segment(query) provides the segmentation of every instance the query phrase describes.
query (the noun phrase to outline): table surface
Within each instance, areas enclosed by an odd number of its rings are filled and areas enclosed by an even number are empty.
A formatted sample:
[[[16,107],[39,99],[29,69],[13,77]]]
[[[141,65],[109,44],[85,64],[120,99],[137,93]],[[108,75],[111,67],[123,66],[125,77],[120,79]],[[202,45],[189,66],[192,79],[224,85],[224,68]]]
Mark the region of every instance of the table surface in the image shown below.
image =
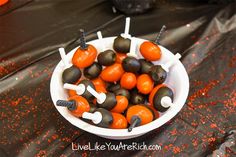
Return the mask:
[[[102,31],[104,37],[112,36],[120,34],[124,28],[125,15],[121,13],[112,13],[110,1],[102,0],[75,1],[69,0],[59,0],[55,1],[49,0],[36,1],[30,0],[15,0],[0,8],[0,130],[0,156],[85,156],[187,156],[208,156],[223,143],[230,131],[236,129],[236,18],[236,3],[225,5],[168,1],[159,1],[153,10],[144,14],[131,17],[131,25],[130,32],[133,36],[153,40],[164,23],[168,28],[160,43],[173,52],[182,54],[182,61],[190,77],[190,93],[185,105],[179,114],[165,125],[141,137],[129,140],[122,140],[126,144],[130,144],[134,141],[142,144],[144,141],[146,145],[157,144],[162,145],[162,150],[154,151],[71,151],[71,143],[85,144],[98,142],[99,144],[110,143],[119,145],[119,141],[105,139],[85,132],[73,126],[62,117],[55,108],[51,100],[49,89],[50,80],[53,70],[60,59],[58,48],[63,46],[68,51],[77,46],[78,30],[83,27],[87,33],[86,40],[95,40],[97,30]],[[226,156],[234,156],[236,148],[227,149]]]

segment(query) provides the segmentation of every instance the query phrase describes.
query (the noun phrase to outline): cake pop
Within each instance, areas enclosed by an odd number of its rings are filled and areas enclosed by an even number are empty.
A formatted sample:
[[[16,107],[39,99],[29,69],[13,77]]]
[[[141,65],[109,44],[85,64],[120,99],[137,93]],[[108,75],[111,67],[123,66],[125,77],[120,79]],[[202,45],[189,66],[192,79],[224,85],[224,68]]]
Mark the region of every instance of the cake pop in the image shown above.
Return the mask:
[[[80,40],[80,46],[76,51],[73,56],[72,61],[72,62],[76,67],[81,68],[85,68],[91,65],[95,60],[97,55],[97,51],[95,47],[94,46],[90,44],[86,44],[84,30],[82,29],[80,29],[80,35],[81,33]]]
[[[160,59],[161,57],[161,50],[159,46],[158,46],[161,34],[163,33],[166,28],[165,24],[161,29],[160,32],[157,37],[155,41],[153,42],[147,41],[143,42],[140,46],[140,52],[145,59],[149,61],[155,61]]]
[[[64,100],[57,100],[56,105],[59,106],[67,107],[70,112],[75,116],[77,117],[81,117],[84,112],[89,112],[90,108],[90,106],[87,100],[81,96],[73,96],[68,99],[68,101]]]
[[[76,67],[75,66],[70,64],[68,60],[66,55],[65,50],[64,48],[59,48],[60,55],[62,60],[64,64],[65,69],[62,74],[62,82],[65,83],[69,83],[73,84],[77,82],[81,77],[82,74],[80,69]]]
[[[152,66],[152,67],[149,72],[149,74],[153,80],[155,84],[160,84],[164,82],[166,80],[167,74],[169,71],[170,67],[174,65],[181,57],[181,56],[178,52],[171,60],[164,64],[158,65],[156,65]]]
[[[160,112],[164,112],[170,108],[170,107],[174,105],[173,103],[173,99],[174,95],[173,92],[170,88],[166,87],[162,87],[158,89],[153,98],[153,104],[154,108]]]
[[[100,108],[96,109],[94,113],[85,112],[82,114],[82,118],[90,120],[95,124],[99,126],[100,127],[109,128],[113,121],[113,117],[111,113],[107,110],[103,108]]]
[[[102,52],[100,52],[97,58],[99,64],[105,66],[109,66],[115,63],[116,59],[116,53],[112,50],[108,49],[110,50],[105,50],[105,47],[102,39],[102,35],[100,31],[96,33],[98,34],[97,35],[99,39],[100,44],[102,47]]]
[[[136,105],[129,107],[126,114],[126,118],[128,122],[130,125],[128,129],[129,132],[131,132],[133,128],[139,126],[139,125],[143,125],[149,123],[154,120],[154,116],[153,112],[151,112],[149,108],[146,107],[148,106],[142,105]]]
[[[130,18],[128,17],[127,16],[125,25],[125,29],[124,33],[115,38],[113,46],[113,48],[116,52],[121,53],[128,53],[130,50],[131,38],[130,40],[131,36],[129,33],[130,22]]]
[[[89,86],[87,86],[87,91],[91,93],[97,100],[96,99],[97,103],[97,106],[103,108],[107,109],[108,110],[112,110],[110,109],[114,108],[117,103],[117,101],[114,93],[111,93],[109,92],[105,94],[106,93],[96,93],[98,92]]]

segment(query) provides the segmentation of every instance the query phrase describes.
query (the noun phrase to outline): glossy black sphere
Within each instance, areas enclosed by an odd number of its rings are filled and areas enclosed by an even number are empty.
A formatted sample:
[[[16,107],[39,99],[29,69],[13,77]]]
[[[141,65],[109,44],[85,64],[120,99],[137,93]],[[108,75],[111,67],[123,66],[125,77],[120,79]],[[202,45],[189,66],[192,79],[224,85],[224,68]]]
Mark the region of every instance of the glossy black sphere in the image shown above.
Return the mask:
[[[150,77],[152,78],[155,84],[155,85],[160,84],[161,84],[165,81],[167,76],[167,72],[160,66],[162,65],[156,65],[152,66],[149,72]]]
[[[74,66],[71,66],[71,67],[64,70],[62,75],[62,79],[63,83],[67,83],[74,84],[80,79],[82,74],[80,69]]]
[[[114,93],[109,92],[107,93],[106,94],[106,100],[101,104],[97,103],[97,105],[99,108],[103,108],[109,110],[113,109],[117,103],[116,97]]]
[[[114,91],[114,93],[117,97],[118,95],[125,96],[129,101],[130,97],[130,93],[127,89],[121,88],[119,89]]]
[[[101,113],[102,117],[102,121],[100,123],[96,124],[101,127],[108,128],[110,128],[108,127],[112,124],[113,120],[113,117],[111,113],[112,112],[110,112],[107,110],[102,108],[98,108],[95,112],[97,111]]]
[[[127,72],[131,72],[137,74],[139,71],[141,67],[141,65],[139,61],[139,60],[134,57],[130,56],[126,57],[122,62],[122,65],[123,69]]]
[[[91,94],[89,94],[91,93],[87,91],[87,88],[85,91],[81,96],[82,96],[88,100],[89,102],[95,97]],[[86,89],[88,85],[92,87],[94,90],[95,88],[95,87],[93,83],[91,82],[93,81],[87,80],[82,80],[82,82],[81,80],[79,84],[84,84]]]
[[[140,73],[143,74],[148,74],[151,68],[154,64],[151,62],[144,59],[139,59],[140,65],[141,63]]]
[[[173,92],[170,88],[166,87],[161,87],[155,94],[153,98],[153,105],[155,109],[161,112],[165,112],[169,107],[166,108],[161,105],[161,99],[166,96],[170,97],[173,102],[174,95]]]
[[[127,38],[123,38],[123,37],[119,35],[117,38],[115,38],[113,46],[113,48],[116,52],[121,53],[128,53],[130,50],[131,40]]]
[[[146,99],[145,95],[144,95],[140,93],[137,93],[139,92],[135,89],[131,91],[130,100],[130,104],[134,105],[139,104],[144,104],[145,103],[145,99]]]
[[[116,60],[116,53],[114,51],[110,50],[106,50],[106,51],[99,53],[99,54],[97,58],[99,64],[104,66],[108,66],[114,64]]]
[[[84,76],[89,79],[93,79],[98,77],[100,74],[102,70],[102,66],[100,65],[96,62],[93,63],[93,64],[88,67],[87,66],[84,70]]]

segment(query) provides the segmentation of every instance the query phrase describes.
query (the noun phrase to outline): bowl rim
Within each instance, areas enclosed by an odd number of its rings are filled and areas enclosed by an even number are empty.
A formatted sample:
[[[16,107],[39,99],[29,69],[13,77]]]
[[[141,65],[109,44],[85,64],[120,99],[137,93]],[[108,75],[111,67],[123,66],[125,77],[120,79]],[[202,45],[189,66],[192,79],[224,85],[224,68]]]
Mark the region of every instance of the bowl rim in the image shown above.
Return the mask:
[[[184,105],[186,101],[189,91],[189,78],[187,73],[183,65],[180,61],[177,61],[176,65],[183,75],[181,75],[182,81],[183,79],[185,83],[185,87],[181,89],[183,90],[182,91],[179,96],[182,100],[178,99],[173,103],[175,104],[179,104],[169,109],[161,116],[155,120],[147,124],[140,126],[136,127],[130,132],[127,131],[127,129],[115,129],[103,128],[93,125],[90,124],[84,121],[79,118],[77,118],[68,112],[65,108],[59,107],[56,104],[56,97],[53,87],[54,89],[54,83],[56,79],[56,72],[59,71],[63,64],[61,60],[60,61],[56,66],[51,77],[50,86],[50,94],[54,105],[60,114],[68,121],[73,125],[83,130],[88,132],[99,136],[111,137],[117,137],[128,138],[132,136],[141,135],[148,132],[158,128],[166,123],[170,120],[177,115]],[[173,53],[164,47],[160,45],[158,46],[160,47],[162,52],[167,53],[174,56]],[[101,40],[114,40],[115,36],[113,37],[105,37]],[[69,52],[67,55],[73,55],[76,50],[79,46]],[[86,43],[91,44],[92,44],[99,41],[97,39],[90,41]],[[146,39],[136,38],[139,42],[142,41],[147,41]]]

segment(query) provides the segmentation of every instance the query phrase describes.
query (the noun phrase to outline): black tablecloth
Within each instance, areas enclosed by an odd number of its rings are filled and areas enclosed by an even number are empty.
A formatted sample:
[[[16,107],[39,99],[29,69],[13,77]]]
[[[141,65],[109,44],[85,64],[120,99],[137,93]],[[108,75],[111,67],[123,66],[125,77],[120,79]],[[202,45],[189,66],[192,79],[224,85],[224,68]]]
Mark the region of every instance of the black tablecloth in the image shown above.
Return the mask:
[[[226,5],[212,4],[200,2],[168,1],[159,1],[153,10],[141,15],[131,16],[131,25],[130,32],[133,36],[153,40],[163,24],[167,26],[167,30],[160,43],[173,52],[182,54],[182,61],[190,77],[190,92],[187,102],[179,114],[165,125],[143,136],[129,140],[122,140],[123,143],[130,144],[134,141],[140,143],[161,145],[163,149],[155,151],[148,150],[144,151],[72,151],[71,143],[85,144],[98,142],[99,144],[110,143],[119,145],[119,141],[105,139],[85,132],[73,126],[62,117],[55,108],[50,97],[49,86],[51,76],[53,70],[60,59],[58,48],[63,46],[68,51],[77,46],[78,29],[84,28],[87,33],[87,41],[97,38],[95,33],[100,29],[105,37],[121,34],[124,28],[125,15],[119,12],[115,14],[111,10],[111,1],[99,0],[76,1],[68,0],[18,0],[12,1],[0,8],[0,112],[0,156],[90,156],[196,156],[196,157],[209,155],[223,143],[231,130],[236,130],[236,3],[231,3]],[[226,156],[235,156],[235,146],[226,150]]]

